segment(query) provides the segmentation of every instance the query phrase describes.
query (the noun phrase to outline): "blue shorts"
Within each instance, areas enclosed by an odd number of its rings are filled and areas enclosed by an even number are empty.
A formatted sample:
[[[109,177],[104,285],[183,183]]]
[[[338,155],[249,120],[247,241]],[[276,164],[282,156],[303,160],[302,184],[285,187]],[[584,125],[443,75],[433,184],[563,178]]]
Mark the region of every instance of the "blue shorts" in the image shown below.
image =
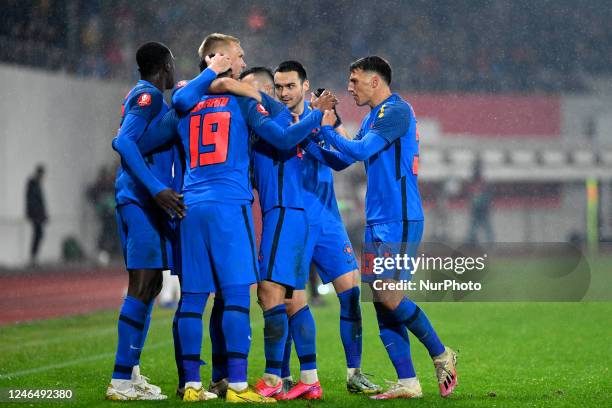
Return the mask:
[[[231,285],[249,285],[258,281],[256,265],[254,230],[250,205],[207,203],[197,203],[190,206],[180,224],[181,282],[183,292],[198,293],[214,292]]]
[[[305,211],[300,209],[278,207],[270,210],[263,215],[262,237],[259,255],[259,276],[261,280],[268,280],[285,286],[292,289],[296,287],[296,282],[308,279],[301,275],[307,274],[303,267],[303,258],[308,232],[308,224]]]
[[[296,289],[301,290],[305,289],[310,267],[310,263],[314,262],[322,282],[326,284],[347,273],[358,268],[356,260],[352,246],[345,228],[341,220],[334,217],[327,217],[321,223],[309,225],[308,237],[304,253],[303,267],[305,271],[303,279],[296,283]]]
[[[180,234],[180,222],[173,223],[174,237],[176,237],[172,242],[172,255],[173,267],[171,270],[171,275],[177,275],[180,279],[181,275],[181,257]]]
[[[142,269],[172,269],[173,265],[172,258],[173,251],[172,246],[176,237],[169,218],[159,209],[152,207],[144,208],[135,204],[127,204],[116,207],[116,218],[125,262],[127,270]]]
[[[422,238],[424,225],[423,221],[400,221],[396,222],[368,225],[365,227],[364,248],[364,261],[362,277],[362,281],[370,283],[378,279],[392,279],[398,281],[408,281],[412,279],[411,265],[406,268],[398,268],[385,269],[380,273],[372,273],[371,265],[365,265],[375,257],[394,257],[399,254],[413,258],[417,256],[418,248]]]

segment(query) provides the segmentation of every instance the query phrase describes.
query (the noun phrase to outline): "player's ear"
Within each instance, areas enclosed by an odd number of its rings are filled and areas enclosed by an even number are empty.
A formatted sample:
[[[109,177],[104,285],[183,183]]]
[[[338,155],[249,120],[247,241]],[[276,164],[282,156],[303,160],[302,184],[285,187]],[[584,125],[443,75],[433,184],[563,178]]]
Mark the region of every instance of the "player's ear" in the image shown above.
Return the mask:
[[[173,67],[173,62],[174,58],[171,52],[169,51],[167,56],[166,57],[163,67],[166,72],[171,72]]]
[[[376,75],[372,75],[371,80],[371,87],[374,89],[378,88],[378,87],[380,83],[380,78]]]
[[[306,80],[304,80],[303,84],[303,88],[304,92],[306,92],[310,90],[310,86],[309,81],[307,78]]]
[[[270,95],[274,95],[274,86],[271,84],[265,84],[263,87],[264,90],[266,94]]]

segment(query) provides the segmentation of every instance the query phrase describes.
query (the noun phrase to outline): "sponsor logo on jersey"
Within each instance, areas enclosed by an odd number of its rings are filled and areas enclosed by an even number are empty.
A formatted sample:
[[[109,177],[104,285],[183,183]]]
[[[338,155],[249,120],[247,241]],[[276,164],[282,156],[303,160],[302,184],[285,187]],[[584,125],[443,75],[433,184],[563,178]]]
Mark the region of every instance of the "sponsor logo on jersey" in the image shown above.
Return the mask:
[[[378,118],[382,118],[384,117],[384,113],[386,105],[387,104],[383,104],[383,105],[380,110],[378,114]]]

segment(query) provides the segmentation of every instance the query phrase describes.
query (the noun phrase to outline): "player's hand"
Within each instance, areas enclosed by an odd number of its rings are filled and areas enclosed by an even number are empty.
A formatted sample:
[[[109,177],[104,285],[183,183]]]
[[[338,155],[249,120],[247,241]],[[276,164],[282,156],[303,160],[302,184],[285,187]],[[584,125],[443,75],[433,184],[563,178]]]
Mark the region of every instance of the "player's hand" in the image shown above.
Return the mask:
[[[337,102],[336,96],[331,92],[326,90],[316,99],[313,93],[311,96],[311,104],[313,107],[322,111],[333,109],[333,108]]]
[[[321,126],[334,126],[337,120],[337,117],[333,109],[325,111],[321,122]]]
[[[173,219],[175,215],[182,219],[185,215],[186,207],[182,201],[183,195],[176,192],[169,188],[158,193],[154,198],[157,204]]]
[[[209,69],[211,69],[218,75],[230,69],[231,67],[231,60],[229,57],[219,53],[217,53],[211,58],[208,56],[204,57]]]

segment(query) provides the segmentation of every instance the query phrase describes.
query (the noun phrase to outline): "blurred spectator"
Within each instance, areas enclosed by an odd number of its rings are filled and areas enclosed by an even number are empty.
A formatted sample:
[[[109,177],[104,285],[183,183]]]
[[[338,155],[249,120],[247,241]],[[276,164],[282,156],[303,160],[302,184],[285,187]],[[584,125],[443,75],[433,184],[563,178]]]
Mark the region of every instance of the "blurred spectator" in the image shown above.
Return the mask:
[[[432,205],[432,216],[430,220],[433,240],[443,243],[448,241],[450,237],[449,224],[449,220],[450,202],[452,198],[458,194],[461,188],[461,184],[458,180],[450,178],[441,184],[437,197],[431,201]]]
[[[470,222],[469,221],[470,229],[468,237],[468,242],[475,244],[479,242],[478,235],[479,230],[483,231],[485,235],[485,242],[490,243],[494,242],[494,236],[490,218],[490,212],[492,197],[491,190],[482,176],[482,165],[480,160],[475,160],[473,177],[472,181],[468,188],[471,199]]]
[[[38,252],[44,236],[44,226],[48,219],[45,200],[42,188],[42,183],[45,172],[45,167],[40,163],[36,168],[34,173],[28,181],[26,188],[26,217],[31,224],[33,232],[32,237],[30,255],[30,263],[33,267],[37,262]]]
[[[89,186],[87,190],[87,198],[93,205],[99,221],[99,233],[97,241],[97,248],[98,252],[97,257],[98,261],[103,264],[108,264],[111,258],[119,255],[119,244],[117,240],[117,235],[115,216],[114,177],[112,173],[106,166],[102,166],[94,183]]]
[[[72,236],[68,236],[63,239],[62,245],[62,261],[65,263],[77,263],[85,261],[85,254],[83,249],[76,237]]]

